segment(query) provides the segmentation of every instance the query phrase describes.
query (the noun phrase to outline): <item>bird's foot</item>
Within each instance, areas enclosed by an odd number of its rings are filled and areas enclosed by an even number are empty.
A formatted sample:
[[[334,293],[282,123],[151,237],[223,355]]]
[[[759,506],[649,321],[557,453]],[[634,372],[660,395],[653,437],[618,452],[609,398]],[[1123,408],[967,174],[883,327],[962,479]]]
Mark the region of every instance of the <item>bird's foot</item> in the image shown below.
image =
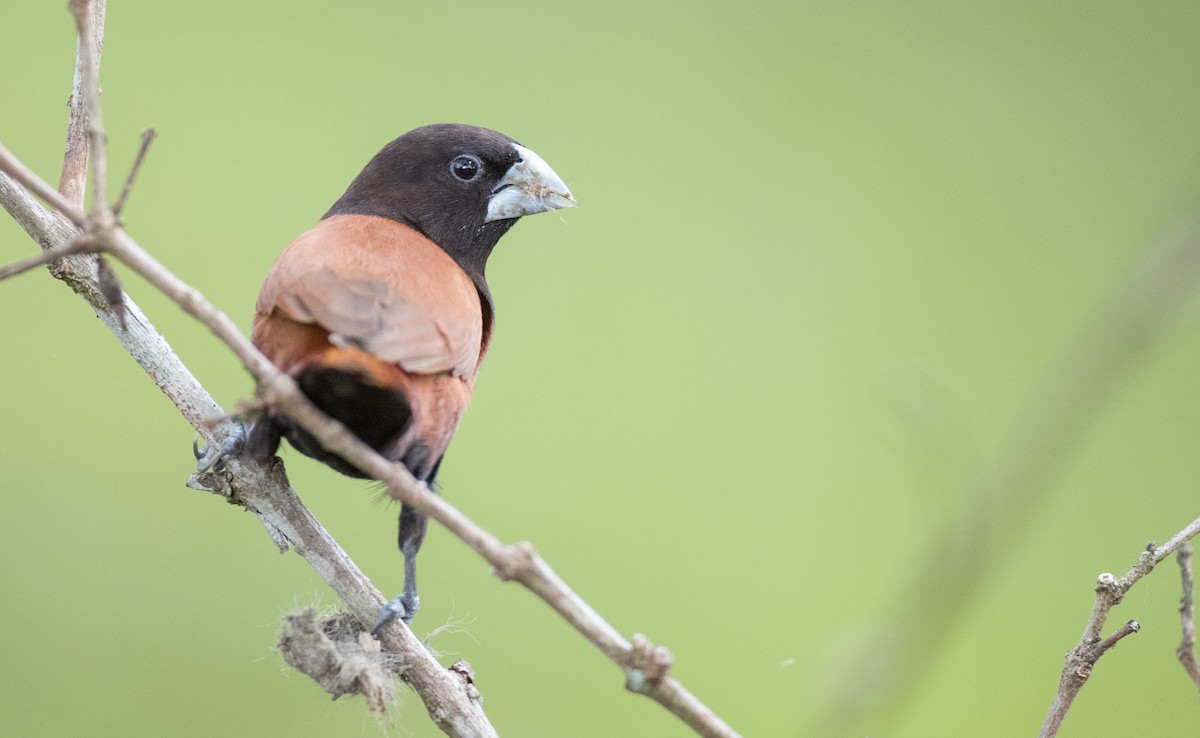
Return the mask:
[[[419,597],[414,594],[409,595],[401,594],[386,603],[381,607],[378,620],[369,633],[374,636],[388,623],[399,618],[405,625],[411,627],[411,622],[417,611],[419,604]]]
[[[199,446],[199,436],[193,439],[193,451],[197,461],[197,473],[203,473],[212,470],[219,470],[227,458],[240,452],[245,444],[247,433],[245,425],[240,422],[235,422],[230,433],[218,444],[209,445],[203,448]]]

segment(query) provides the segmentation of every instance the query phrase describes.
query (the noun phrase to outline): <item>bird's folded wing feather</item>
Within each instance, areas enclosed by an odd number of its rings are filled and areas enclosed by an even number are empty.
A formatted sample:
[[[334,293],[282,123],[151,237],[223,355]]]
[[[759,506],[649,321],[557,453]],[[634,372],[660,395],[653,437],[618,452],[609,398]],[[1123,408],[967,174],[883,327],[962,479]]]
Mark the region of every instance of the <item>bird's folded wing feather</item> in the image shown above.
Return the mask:
[[[477,371],[482,343],[482,311],[479,296],[471,280],[447,254],[423,236],[394,221],[368,216],[333,216],[295,240],[281,256],[265,282],[256,310],[261,314],[281,316],[300,323],[317,325],[329,332],[333,345],[352,345],[415,374],[447,373],[472,379]]]

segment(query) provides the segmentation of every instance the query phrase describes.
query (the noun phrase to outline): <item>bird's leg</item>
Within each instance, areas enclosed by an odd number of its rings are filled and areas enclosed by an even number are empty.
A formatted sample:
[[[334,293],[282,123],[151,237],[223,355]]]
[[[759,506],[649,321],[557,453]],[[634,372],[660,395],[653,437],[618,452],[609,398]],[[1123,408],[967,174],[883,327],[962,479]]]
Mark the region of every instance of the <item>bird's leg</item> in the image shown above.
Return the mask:
[[[199,447],[198,436],[193,441],[193,451],[197,461],[197,472],[202,473],[219,468],[226,458],[241,451],[246,441],[247,433],[245,424],[234,420],[232,431],[218,444],[209,445],[203,448]]]
[[[404,583],[402,592],[381,608],[378,620],[371,630],[373,636],[387,623],[397,618],[403,620],[409,626],[419,606],[415,577],[415,557],[422,543],[427,527],[427,519],[426,515],[404,504],[400,511],[398,543],[404,558]]]

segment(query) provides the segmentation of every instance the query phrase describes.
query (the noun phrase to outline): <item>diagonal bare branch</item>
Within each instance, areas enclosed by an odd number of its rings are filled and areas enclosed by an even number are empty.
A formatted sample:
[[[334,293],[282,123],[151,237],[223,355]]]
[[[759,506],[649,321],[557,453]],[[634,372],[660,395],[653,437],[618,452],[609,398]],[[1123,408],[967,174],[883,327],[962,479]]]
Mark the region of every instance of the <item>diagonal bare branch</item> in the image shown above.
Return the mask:
[[[257,379],[261,399],[314,435],[323,445],[386,484],[390,494],[442,523],[493,565],[500,578],[518,580],[552,607],[625,671],[627,687],[659,702],[704,736],[736,736],[735,732],[669,674],[670,653],[637,635],[631,645],[561,580],[528,544],[506,545],[419,483],[401,466],[386,461],[342,426],[317,410],[292,382],[254,348],[228,317],[150,256],[120,228],[104,193],[104,139],[98,90],[98,47],[87,42],[88,0],[72,0],[81,36],[81,54],[93,174],[93,209],[88,217],[29,172],[13,175],[75,220],[95,244],[149,281],[219,337]],[[194,476],[191,485],[218,491],[259,514],[277,543],[290,542],[330,585],[364,628],[370,625],[384,599],[300,503],[286,483],[281,462],[265,466],[234,457],[223,473]],[[56,274],[86,296],[94,308],[209,443],[220,443],[232,429],[231,423],[210,424],[208,420],[222,412],[130,301],[129,331],[118,331],[118,322],[97,291],[95,258],[68,257]],[[478,693],[464,688],[464,681],[436,663],[408,629],[394,622],[379,634],[386,650],[403,656],[403,678],[415,687],[437,725],[450,735],[495,735],[478,705]],[[64,249],[78,236],[77,230],[47,228],[47,215],[0,176],[0,198],[44,248]],[[143,363],[146,343],[163,356],[170,369]]]

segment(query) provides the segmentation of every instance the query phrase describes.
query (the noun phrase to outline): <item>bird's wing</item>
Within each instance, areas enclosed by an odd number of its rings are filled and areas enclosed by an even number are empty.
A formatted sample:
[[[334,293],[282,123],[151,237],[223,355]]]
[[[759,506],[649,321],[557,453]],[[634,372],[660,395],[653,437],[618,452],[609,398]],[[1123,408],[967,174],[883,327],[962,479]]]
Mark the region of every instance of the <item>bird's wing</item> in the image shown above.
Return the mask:
[[[313,324],[329,332],[330,344],[355,346],[409,372],[421,374],[444,373],[474,379],[480,359],[483,325],[480,297],[472,281],[446,253],[422,235],[397,222],[376,216],[332,216],[294,241],[280,256],[260,292],[257,311],[262,316],[280,316],[304,324]]]

